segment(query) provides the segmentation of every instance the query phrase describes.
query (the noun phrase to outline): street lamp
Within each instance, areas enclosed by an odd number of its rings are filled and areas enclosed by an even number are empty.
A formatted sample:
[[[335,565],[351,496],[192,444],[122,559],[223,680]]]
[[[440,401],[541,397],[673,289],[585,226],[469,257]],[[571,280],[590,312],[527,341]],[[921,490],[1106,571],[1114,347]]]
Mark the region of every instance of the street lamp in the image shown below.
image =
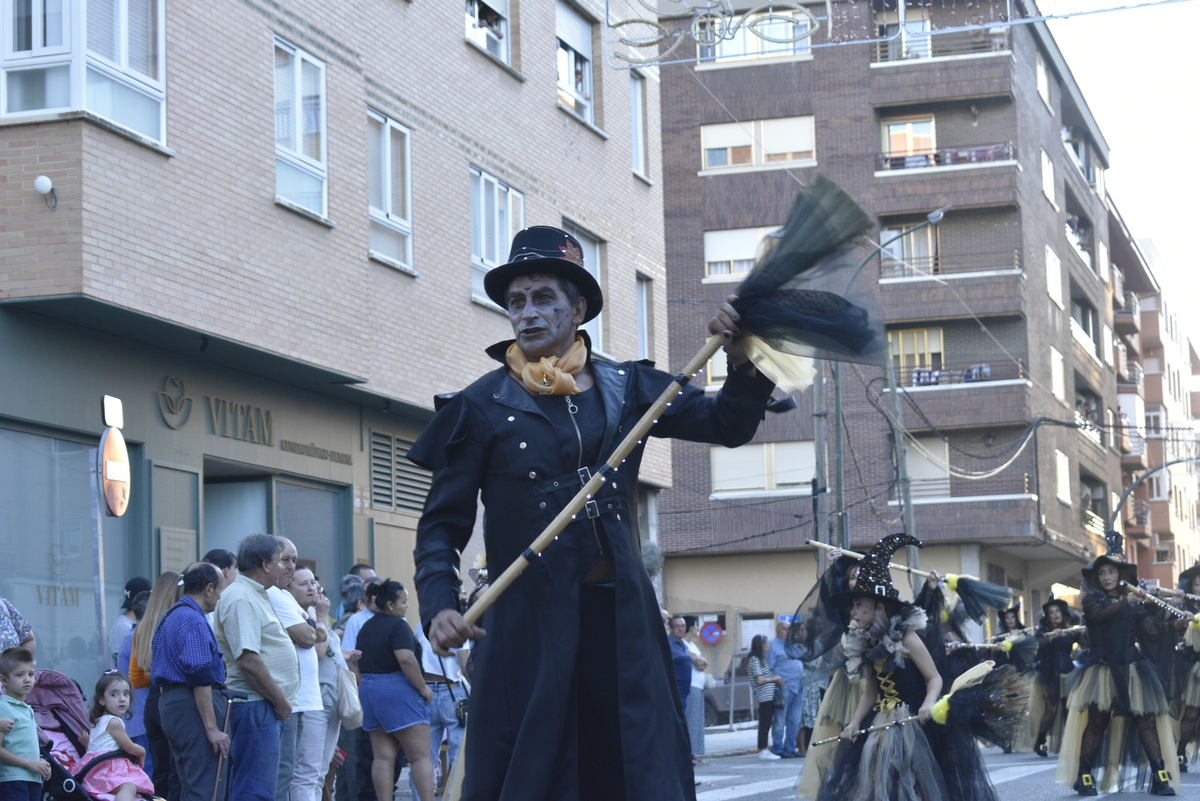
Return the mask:
[[[845,514],[844,481],[844,458],[842,438],[842,402],[841,361],[834,361],[835,410],[834,415],[835,452],[837,482],[837,525],[839,545],[843,548],[848,548],[850,543]],[[902,433],[899,428],[899,403],[894,366],[889,350],[887,365],[888,386],[892,396],[893,414],[893,433],[897,455],[898,481],[901,487],[905,529],[910,534],[914,533],[914,522],[912,516],[910,490],[907,473],[906,451]],[[952,207],[948,205],[927,214],[925,221],[903,232],[874,248],[855,270],[847,283],[844,294],[848,294],[851,287],[867,264],[879,253],[902,238],[930,225],[938,224]]]
[[[1200,457],[1187,457],[1168,462],[1149,469],[1130,485],[1125,491],[1114,508],[1107,527],[1106,538],[1110,544],[1114,538],[1120,537],[1121,552],[1124,552],[1123,535],[1116,531],[1116,523],[1121,510],[1127,500],[1141,483],[1152,474],[1174,465],[1200,461]]]

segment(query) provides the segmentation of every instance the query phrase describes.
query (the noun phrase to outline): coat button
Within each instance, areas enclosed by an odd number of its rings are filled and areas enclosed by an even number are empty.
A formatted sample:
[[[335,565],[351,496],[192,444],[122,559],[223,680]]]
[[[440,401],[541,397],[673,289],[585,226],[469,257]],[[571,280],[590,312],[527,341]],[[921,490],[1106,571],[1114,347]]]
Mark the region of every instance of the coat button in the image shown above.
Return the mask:
[[[527,447],[527,443],[522,441],[519,445],[520,450],[521,449],[526,449]]]
[[[531,471],[529,474],[529,478],[532,479],[536,479],[537,475],[536,472]]]
[[[618,487],[618,486],[616,482],[615,481],[612,485],[614,490],[619,488]]]
[[[546,507],[546,503],[544,502],[540,502],[539,504],[539,508],[541,509],[545,509]]]
[[[618,375],[625,375],[625,371],[623,370],[618,370]]]
[[[515,417],[514,416],[510,416],[506,419],[510,422],[514,421],[515,419]],[[496,396],[494,397],[499,397],[497,396]]]

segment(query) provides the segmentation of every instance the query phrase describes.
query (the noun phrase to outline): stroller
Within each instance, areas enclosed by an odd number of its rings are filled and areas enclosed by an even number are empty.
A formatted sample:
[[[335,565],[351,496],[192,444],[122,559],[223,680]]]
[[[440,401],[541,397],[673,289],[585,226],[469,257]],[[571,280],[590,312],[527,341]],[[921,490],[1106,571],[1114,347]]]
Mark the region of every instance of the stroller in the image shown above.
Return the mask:
[[[48,801],[95,801],[94,797],[84,790],[81,781],[86,773],[104,761],[125,756],[123,752],[117,751],[100,755],[81,767],[80,760],[88,750],[82,739],[90,730],[84,697],[80,687],[73,679],[59,672],[47,669],[40,669],[35,672],[36,684],[25,700],[33,709],[38,730],[42,757],[51,765],[51,777],[43,783],[43,800]]]

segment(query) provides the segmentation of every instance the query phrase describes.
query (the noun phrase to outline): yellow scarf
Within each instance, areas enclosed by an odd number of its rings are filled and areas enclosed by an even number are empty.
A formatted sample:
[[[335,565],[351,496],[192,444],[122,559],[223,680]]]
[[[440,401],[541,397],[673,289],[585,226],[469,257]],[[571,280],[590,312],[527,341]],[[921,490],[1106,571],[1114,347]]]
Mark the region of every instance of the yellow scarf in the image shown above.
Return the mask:
[[[509,368],[519,376],[525,388],[533,394],[544,395],[567,395],[580,393],[573,377],[587,362],[587,350],[582,337],[578,337],[570,349],[561,357],[549,356],[532,363],[527,359],[515,341],[506,351],[506,362]]]

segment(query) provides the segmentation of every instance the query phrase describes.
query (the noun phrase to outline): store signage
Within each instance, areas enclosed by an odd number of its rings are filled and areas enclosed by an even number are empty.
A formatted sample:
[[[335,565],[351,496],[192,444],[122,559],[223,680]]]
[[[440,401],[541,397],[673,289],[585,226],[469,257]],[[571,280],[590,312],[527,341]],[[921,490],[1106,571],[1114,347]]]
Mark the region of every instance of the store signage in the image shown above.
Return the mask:
[[[319,459],[349,465],[353,464],[351,454],[337,452],[311,444],[307,444],[286,440],[280,440],[280,446],[282,450]]]
[[[44,606],[59,606],[80,607],[80,591],[78,587],[72,587],[38,584],[36,587],[38,603]]]
[[[164,380],[163,390],[158,393],[158,405],[161,418],[168,427],[177,431],[187,424],[192,407],[192,399],[186,396],[186,392],[183,379],[167,376]]]
[[[267,446],[274,446],[272,412],[267,409],[209,396],[207,402],[212,433],[220,436]]]

